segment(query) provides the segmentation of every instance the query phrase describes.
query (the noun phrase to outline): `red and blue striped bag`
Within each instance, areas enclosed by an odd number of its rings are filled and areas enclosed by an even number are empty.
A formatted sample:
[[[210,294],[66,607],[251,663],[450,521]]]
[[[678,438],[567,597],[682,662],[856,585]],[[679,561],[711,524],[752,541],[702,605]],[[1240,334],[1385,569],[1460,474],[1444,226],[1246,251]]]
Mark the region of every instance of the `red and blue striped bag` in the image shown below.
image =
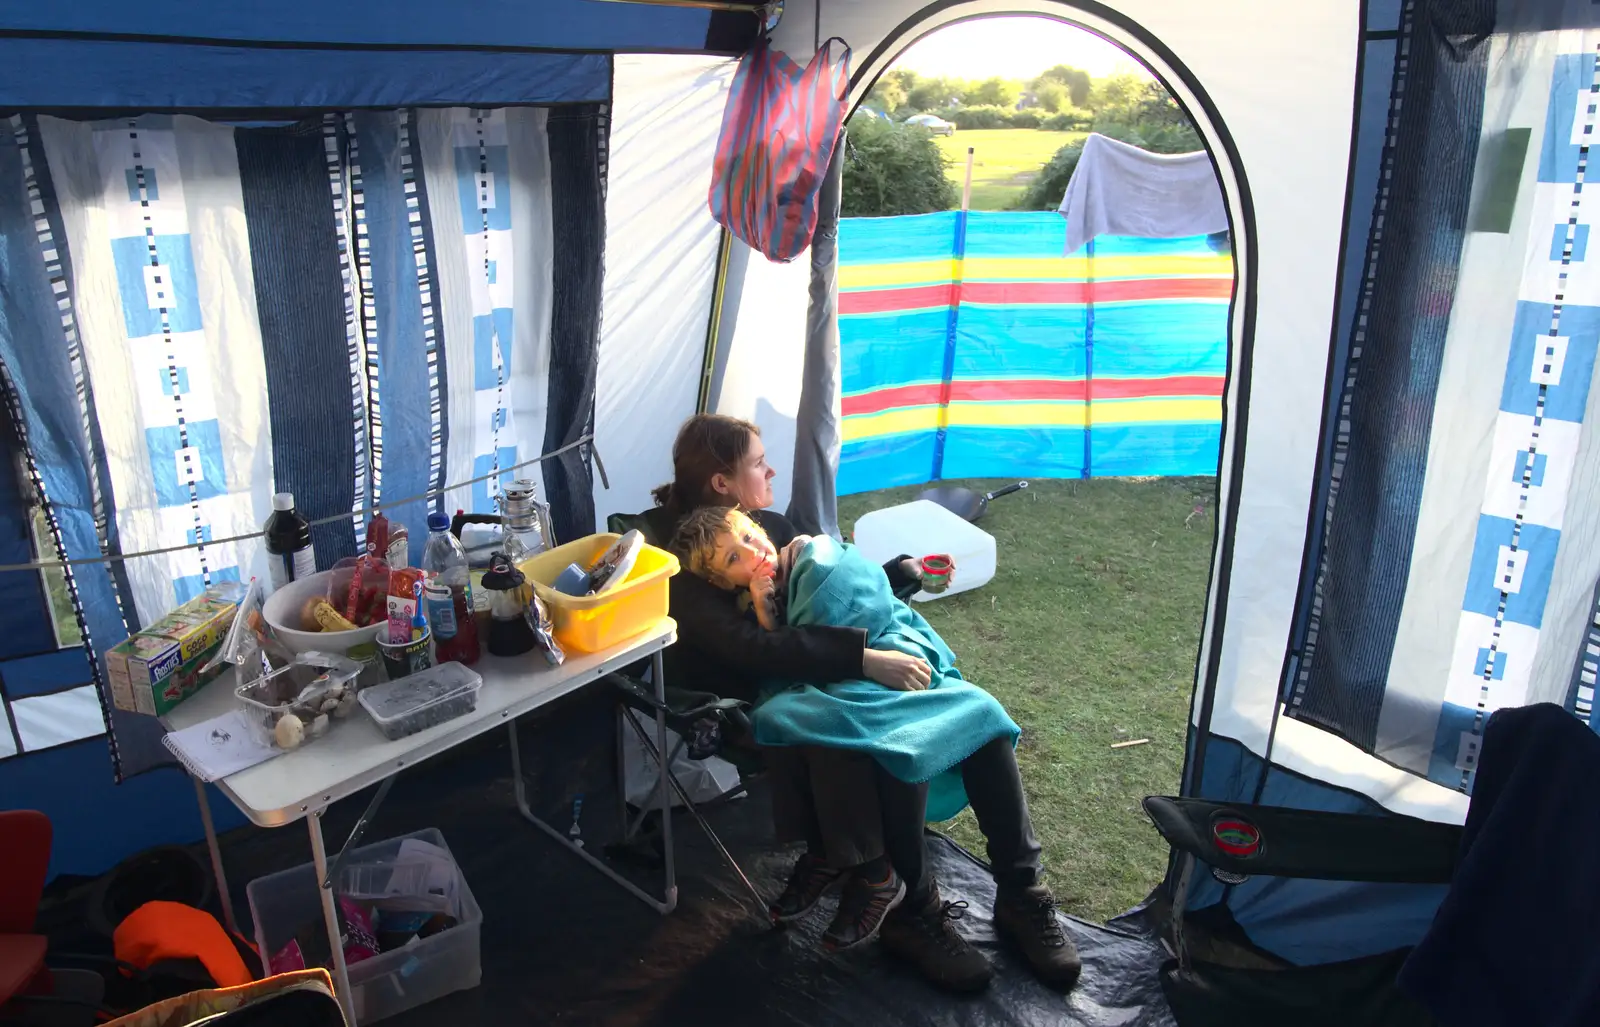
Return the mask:
[[[817,197],[840,132],[848,86],[850,49],[841,39],[827,39],[805,69],[761,41],[742,61],[734,78],[721,129],[709,197],[710,210],[716,221],[773,262],[788,263],[809,247],[818,217]]]

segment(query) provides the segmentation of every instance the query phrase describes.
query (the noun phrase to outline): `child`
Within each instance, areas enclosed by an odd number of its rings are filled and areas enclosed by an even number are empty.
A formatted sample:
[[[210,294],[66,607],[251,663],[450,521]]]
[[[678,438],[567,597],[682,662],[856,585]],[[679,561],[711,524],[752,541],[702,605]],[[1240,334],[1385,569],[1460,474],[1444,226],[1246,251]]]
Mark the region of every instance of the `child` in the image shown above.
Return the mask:
[[[747,515],[737,508],[703,507],[691,513],[680,525],[671,547],[684,558],[688,571],[727,591],[746,590],[747,596],[741,596],[741,607],[747,601],[764,630],[774,630],[783,623],[782,600],[776,587],[777,551],[765,532]]]

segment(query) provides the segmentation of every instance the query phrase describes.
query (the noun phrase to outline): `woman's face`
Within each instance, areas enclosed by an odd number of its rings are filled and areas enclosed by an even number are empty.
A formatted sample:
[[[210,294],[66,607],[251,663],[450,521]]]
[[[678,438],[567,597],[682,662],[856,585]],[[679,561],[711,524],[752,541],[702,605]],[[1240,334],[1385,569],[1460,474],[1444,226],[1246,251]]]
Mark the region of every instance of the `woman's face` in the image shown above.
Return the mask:
[[[764,447],[759,436],[752,436],[745,456],[732,475],[716,475],[711,484],[718,493],[728,497],[745,510],[764,509],[772,505],[774,500],[771,484],[776,472],[767,465]]]

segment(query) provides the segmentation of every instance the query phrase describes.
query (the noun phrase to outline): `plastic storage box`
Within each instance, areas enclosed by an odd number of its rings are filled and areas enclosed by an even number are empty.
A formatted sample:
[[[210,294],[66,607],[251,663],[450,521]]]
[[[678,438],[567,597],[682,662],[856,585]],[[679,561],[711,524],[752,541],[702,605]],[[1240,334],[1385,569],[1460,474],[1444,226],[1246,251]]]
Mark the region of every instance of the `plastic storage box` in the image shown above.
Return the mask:
[[[393,681],[366,689],[359,694],[359,702],[388,739],[395,740],[466,714],[475,709],[482,680],[480,675],[457,662],[448,662]]]
[[[361,665],[343,656],[313,652],[299,653],[294,662],[248,683],[237,686],[236,695],[246,713],[246,718],[262,742],[281,748],[291,748],[325,734],[333,720],[347,716],[354,709],[356,680],[361,670]],[[294,744],[286,745],[279,724],[289,716],[301,721],[301,729],[290,736]]]
[[[561,546],[525,561],[519,565],[550,613],[557,640],[567,652],[591,653],[603,651],[649,630],[668,616],[668,581],[679,569],[679,560],[669,552],[649,545],[642,546],[630,575],[623,584],[597,596],[573,597],[554,591],[553,582],[572,563],[588,568],[620,535],[601,533]]]
[[[480,942],[482,912],[456,865],[457,925],[438,934],[349,966],[353,1007],[359,1024],[370,1024],[459,990],[475,988],[481,981]],[[264,957],[281,949],[309,922],[324,932],[317,877],[310,863],[254,880],[247,887],[247,896],[255,931],[255,939]],[[449,851],[440,832],[432,828],[352,850],[350,860],[366,865],[396,861],[403,840],[414,838]]]

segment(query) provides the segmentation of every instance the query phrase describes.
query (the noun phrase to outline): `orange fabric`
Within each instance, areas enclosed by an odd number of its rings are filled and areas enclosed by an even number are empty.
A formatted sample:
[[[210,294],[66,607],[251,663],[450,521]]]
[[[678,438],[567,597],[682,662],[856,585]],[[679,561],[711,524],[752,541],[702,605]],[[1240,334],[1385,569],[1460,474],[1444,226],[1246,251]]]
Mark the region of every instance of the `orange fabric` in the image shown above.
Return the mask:
[[[333,996],[332,979],[326,970],[319,968],[280,974],[260,981],[232,988],[196,991],[159,1002],[111,1021],[103,1027],[184,1027],[219,1013],[230,1012],[263,997],[296,988],[312,988]]]
[[[23,990],[43,969],[47,943],[45,936],[25,934],[2,934],[0,938],[0,1005]]]
[[[152,900],[139,907],[116,927],[113,937],[116,958],[144,970],[161,960],[198,958],[220,987],[234,987],[252,982],[252,975],[221,925],[208,913],[180,903]]]

